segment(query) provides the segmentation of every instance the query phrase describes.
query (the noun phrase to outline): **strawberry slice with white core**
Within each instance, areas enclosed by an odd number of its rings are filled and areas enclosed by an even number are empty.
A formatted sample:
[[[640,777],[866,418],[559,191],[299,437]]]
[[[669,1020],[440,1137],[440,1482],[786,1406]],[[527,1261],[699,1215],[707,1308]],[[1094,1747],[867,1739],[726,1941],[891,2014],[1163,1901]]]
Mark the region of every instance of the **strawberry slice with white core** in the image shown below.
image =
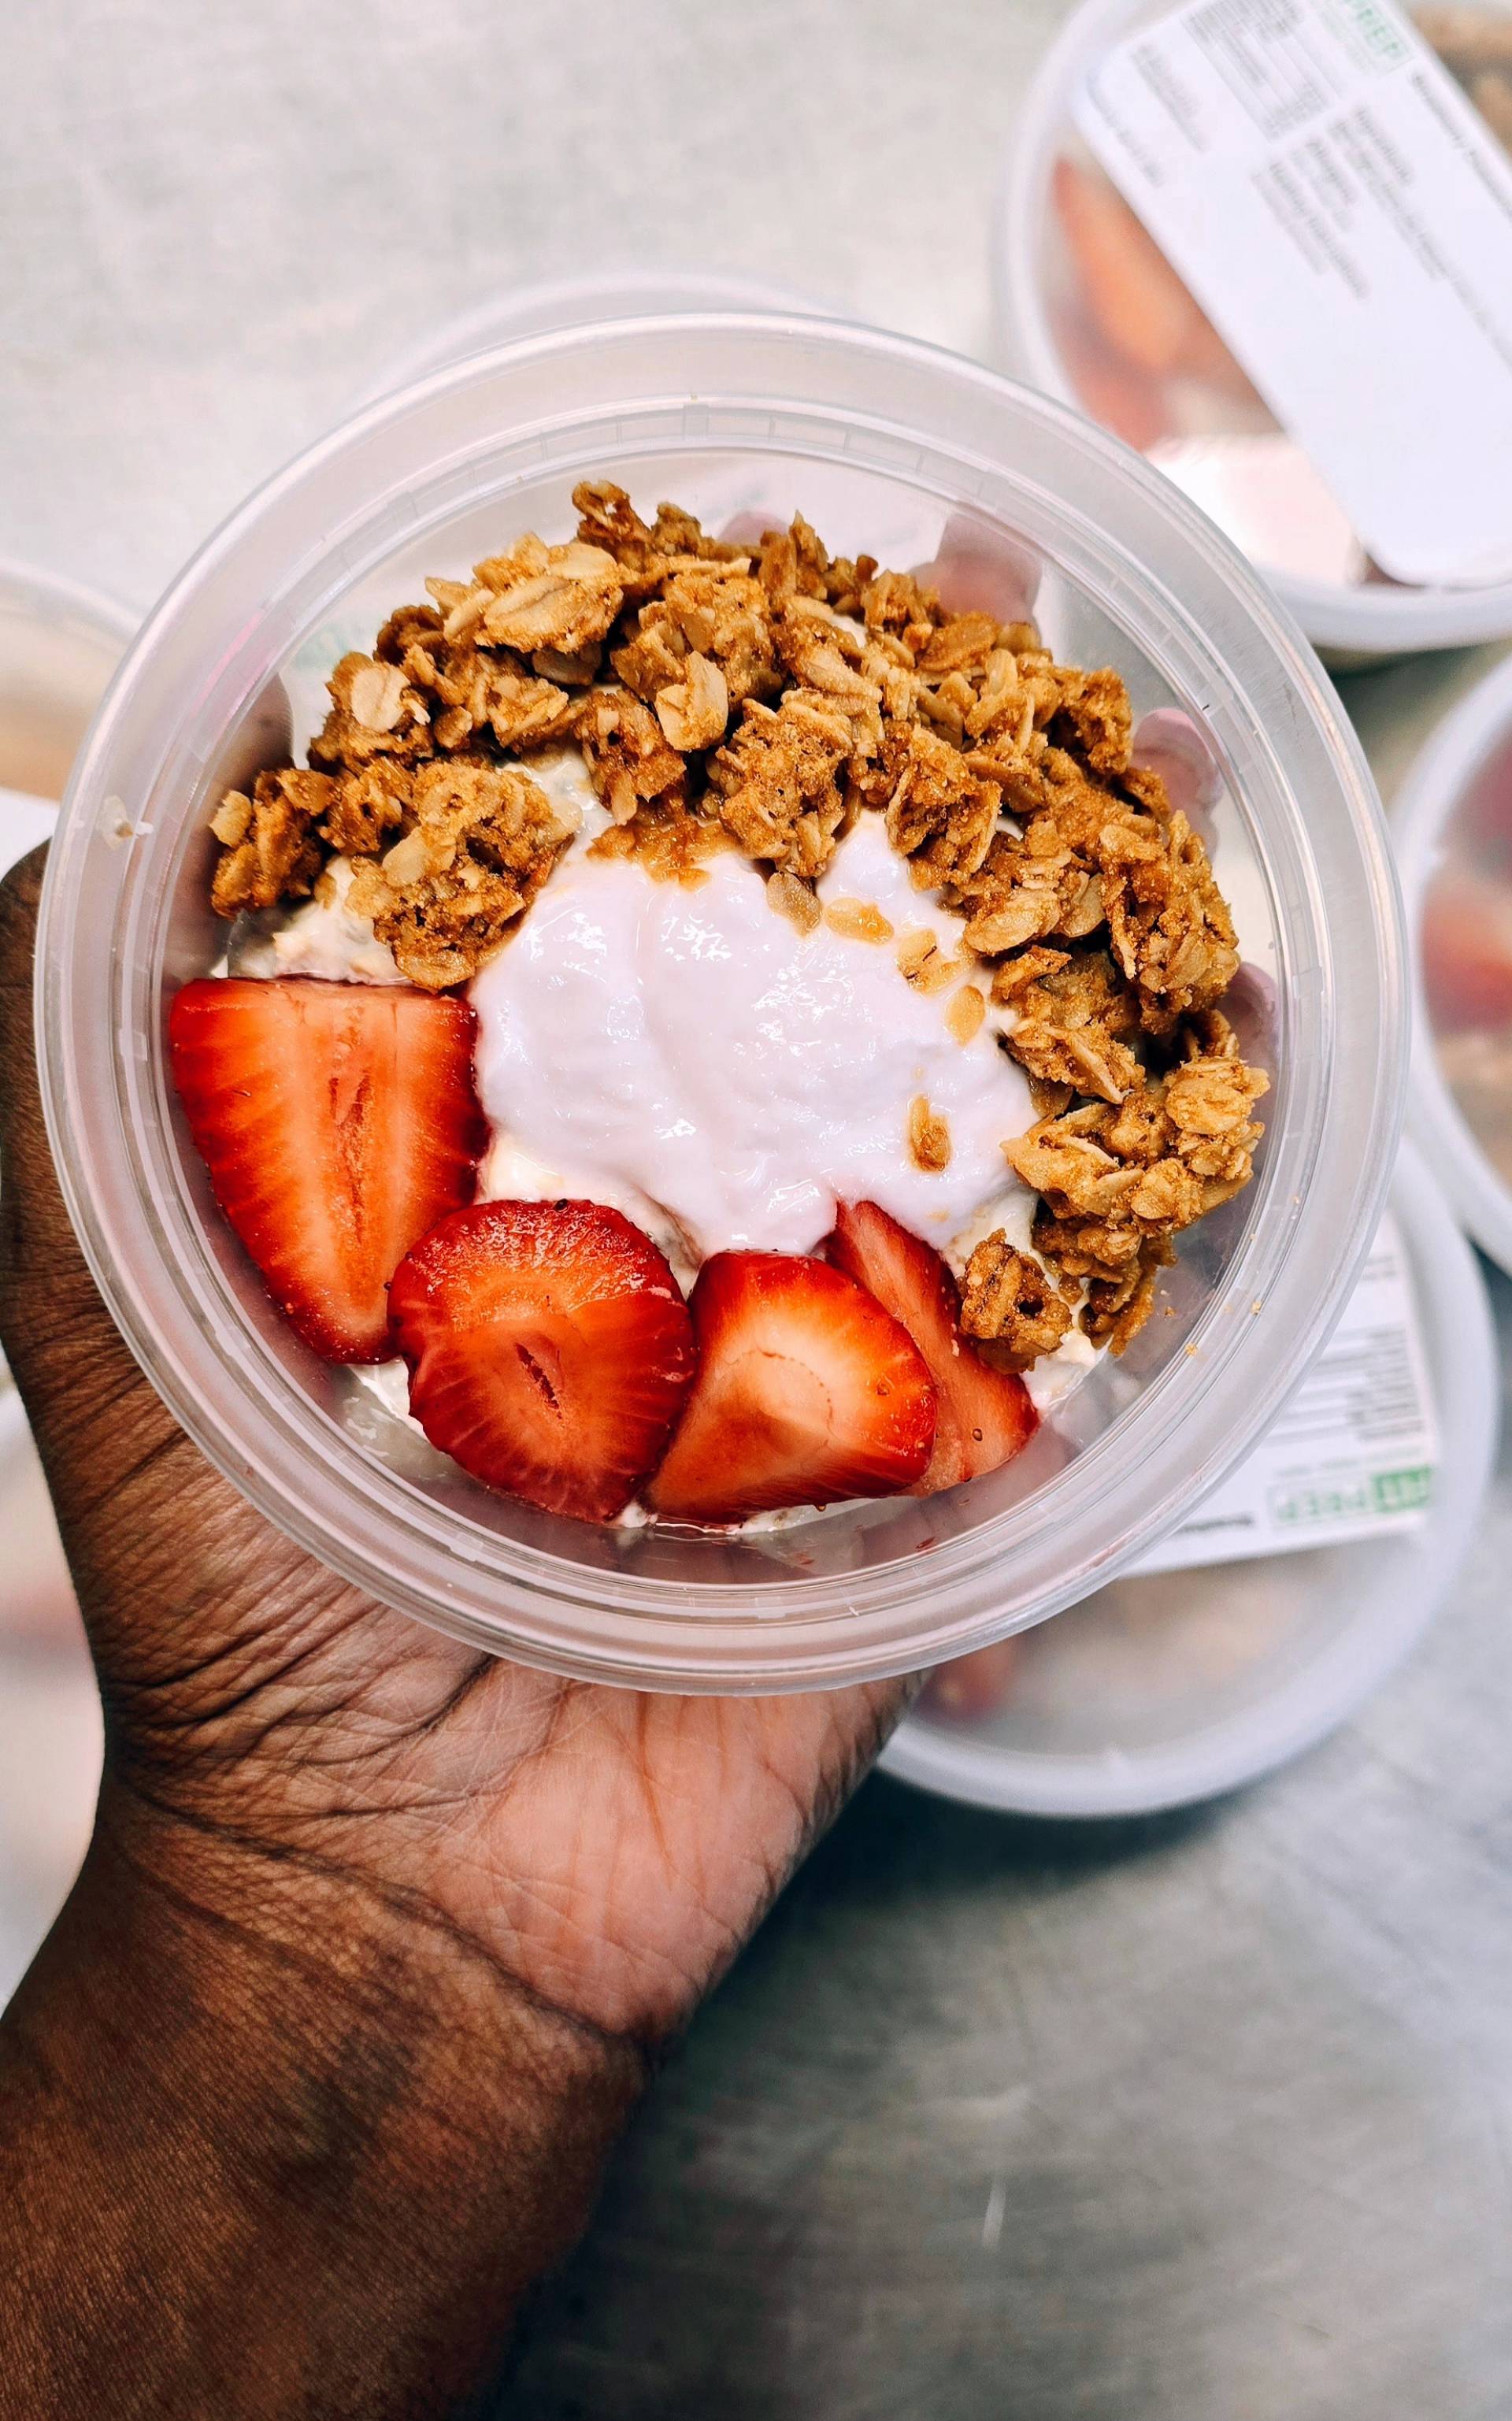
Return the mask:
[[[620,1513],[658,1461],[687,1394],[696,1363],[692,1321],[670,1268],[648,1237],[618,1211],[591,1202],[494,1200],[452,1214],[418,1243],[395,1274],[390,1298],[394,1337],[411,1370],[410,1409],[431,1443],[486,1485],[552,1512],[587,1521],[608,1521]]]
[[[703,1264],[689,1303],[699,1351],[698,1373],[683,1418],[647,1499],[662,1517],[715,1525],[732,1523],[761,1511],[904,1492],[928,1463],[936,1419],[935,1390],[924,1362],[901,1326],[861,1287],[838,1269],[807,1257],[748,1251],[717,1253]]]
[[[474,1197],[477,1163],[489,1140],[471,1076],[476,1021],[465,1001],[398,989],[302,978],[210,979],[188,983],[173,1001],[168,1021],[168,1062],[195,1145],[208,1165],[216,1199],[282,1312],[314,1352],[337,1363],[371,1363],[391,1357],[386,1286],[402,1256],[438,1219]]]
[[[937,1252],[873,1203],[837,1204],[835,1226],[826,1247],[830,1260],[870,1291],[906,1330],[927,1366],[938,1394],[938,1418],[932,1454],[912,1492],[927,1496],[999,1468],[1021,1451],[1037,1427],[1037,1414],[1021,1377],[991,1367],[959,1332],[959,1293],[951,1272]]]

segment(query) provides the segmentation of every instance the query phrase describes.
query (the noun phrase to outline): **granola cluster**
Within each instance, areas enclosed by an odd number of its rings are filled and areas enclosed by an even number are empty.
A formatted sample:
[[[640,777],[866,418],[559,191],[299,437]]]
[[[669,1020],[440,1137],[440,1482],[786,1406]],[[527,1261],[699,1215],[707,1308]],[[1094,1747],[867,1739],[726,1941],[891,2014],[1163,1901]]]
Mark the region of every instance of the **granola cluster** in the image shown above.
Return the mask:
[[[1033,1242],[1047,1265],[1083,1292],[1080,1324],[1093,1342],[1121,1351],[1150,1312],[1157,1273],[1173,1258],[1172,1237],[1237,1194],[1249,1179],[1261,1130],[1253,1118],[1254,1104],[1268,1088],[1268,1077],[1242,1062],[1232,1029],[1220,1011],[1210,1010],[1183,1029],[1178,1060],[1162,1072],[1146,1070],[1115,1099],[1077,1097],[1068,1086],[1026,1134],[1005,1145],[1005,1156],[1023,1183],[1041,1197]],[[994,1335],[978,1311],[973,1334]]]
[[[1041,1202],[1029,1255],[995,1235],[977,1247],[965,1278],[964,1325],[1021,1367],[1061,1342],[1073,1324],[1120,1351],[1146,1314],[1174,1235],[1246,1182],[1259,1130],[1250,1115],[1267,1079],[1245,1066],[1217,1005],[1239,967],[1234,928],[1199,837],[1131,755],[1132,713],[1117,674],[1058,664],[1032,624],[947,609],[916,577],[830,554],[803,517],[748,545],[710,539],[689,513],[664,503],[650,523],[609,482],[577,488],[578,536],[554,547],[530,536],[390,617],[368,655],[348,654],[331,676],[331,709],[303,767],[273,769],[219,807],[213,906],[226,918],[308,896],[332,854],[353,862],[349,907],[370,920],[410,980],[435,991],[463,983],[508,939],[572,836],[530,768],[538,751],[572,741],[610,820],[594,851],[635,857],[655,879],[697,882],[711,854],[737,849],[764,873],[772,906],[806,932],[819,924],[893,947],[901,978],[920,992],[948,992],[947,1026],[965,1046],[990,1015],[1002,1046],[1028,1073],[1039,1120],[1005,1153]],[[950,957],[923,925],[899,933],[868,901],[819,901],[814,887],[850,826],[875,813],[920,887],[964,918],[963,949]],[[947,1123],[919,1096],[902,1141],[917,1167],[943,1169],[951,1156]]]

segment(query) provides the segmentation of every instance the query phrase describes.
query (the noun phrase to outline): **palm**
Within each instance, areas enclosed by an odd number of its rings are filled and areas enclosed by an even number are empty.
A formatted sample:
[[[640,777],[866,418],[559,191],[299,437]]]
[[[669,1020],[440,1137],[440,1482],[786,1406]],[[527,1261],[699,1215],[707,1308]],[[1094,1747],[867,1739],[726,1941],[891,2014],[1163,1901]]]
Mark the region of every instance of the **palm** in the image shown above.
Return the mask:
[[[56,1193],[28,1067],[27,977],[31,901],[8,885],[8,955],[0,965],[6,1057],[13,1077],[4,1135],[8,1226],[0,1279],[4,1339],[30,1404],[101,1673],[114,1770],[123,1787],[257,1850],[298,1852],[364,1887],[433,1912],[542,1998],[611,2031],[659,2032],[680,2018],[740,1941],[885,1732],[900,1696],[896,1685],[772,1700],[675,1699],[565,1682],[459,1648],[349,1588],[263,1523],[185,1440],[127,1354],[85,1271]]]
[[[683,2015],[740,1941],[876,1745],[897,1702],[894,1687],[777,1699],[675,1699],[565,1681],[461,1648],[348,1589],[260,1522],[179,1437],[148,1453],[112,1498],[116,1517],[142,1492],[175,1507],[174,1541],[189,1528],[199,1542],[187,1590],[178,1544],[162,1550],[179,1568],[176,1592],[148,1567],[95,1626],[102,1673],[122,1717],[122,1774],[136,1788],[269,1849],[295,1848],[383,1892],[417,1895],[539,1996],[612,2031],[659,2032]],[[132,1421],[161,1431],[167,1417],[138,1381]],[[164,1537],[162,1509],[147,1503],[136,1535]]]

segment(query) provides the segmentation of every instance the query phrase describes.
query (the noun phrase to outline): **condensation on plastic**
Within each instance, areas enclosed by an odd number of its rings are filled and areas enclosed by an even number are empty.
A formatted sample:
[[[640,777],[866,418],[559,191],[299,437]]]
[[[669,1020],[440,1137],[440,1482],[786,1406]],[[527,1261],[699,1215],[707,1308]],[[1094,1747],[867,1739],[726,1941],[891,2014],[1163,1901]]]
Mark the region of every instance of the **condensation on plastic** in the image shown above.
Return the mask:
[[[1405,1056],[1403,952],[1395,879],[1369,773],[1317,660],[1244,562],[1171,488],[1078,416],[965,362],[905,340],[796,317],[714,315],[617,323],[526,340],[437,376],[334,431],[251,500],[187,569],[148,621],[103,709],[70,790],[44,900],[39,1014],[48,1124],[72,1212],[102,1289],[135,1352],[189,1431],[257,1506],[338,1571],[464,1639],[559,1670],[682,1691],[796,1689],[915,1668],[1035,1621],[1080,1597],[1169,1524],[1246,1449],[1333,1321],[1377,1223],[1399,1124]],[[615,1533],[558,1522],[452,1477],[437,1480],[365,1443],[344,1376],[310,1359],[272,1310],[213,1208],[164,1076],[164,1002],[212,957],[207,818],[221,789],[278,753],[318,715],[322,674],[431,572],[456,572],[525,526],[565,535],[573,482],[595,473],[688,504],[712,524],[803,511],[836,549],[913,566],[952,554],[979,577],[1035,567],[1048,638],[1072,662],[1118,664],[1141,711],[1172,707],[1199,721],[1228,786],[1210,811],[1220,877],[1236,903],[1247,956],[1274,984],[1279,1007],[1264,1159],[1253,1188],[1190,1234],[1158,1317],[1122,1363],[1102,1363],[1013,1466],[941,1498],[851,1505],[764,1537]]]
[[[1070,116],[1071,99],[1092,61],[1142,24],[1168,13],[1173,0],[1086,0],[1068,20],[1023,95],[996,207],[993,240],[994,277],[1000,344],[1011,368],[1046,393],[1075,405],[1080,399],[1052,325],[1055,297],[1067,275],[1052,241],[1052,176],[1059,156],[1086,157]],[[1310,638],[1336,667],[1495,638],[1512,632],[1512,582],[1467,590],[1401,586],[1384,581],[1351,583],[1302,576],[1279,566],[1266,568],[1268,576]]]
[[[883,1753],[885,1770],[934,1793],[1011,1812],[1081,1819],[1150,1812],[1218,1796],[1282,1765],[1346,1721],[1401,1661],[1449,1600],[1473,1539],[1497,1446],[1500,1386],[1495,1334],[1482,1273],[1421,1157],[1404,1147],[1391,1196],[1419,1306],[1440,1433],[1440,1463],[1430,1512],[1419,1532],[1117,1583],[1061,1616],[1052,1633],[1024,1642],[1001,1712],[965,1725],[912,1714]]]
[[[1392,819],[1412,953],[1414,1008],[1411,1128],[1471,1235],[1494,1260],[1512,1273],[1512,658],[1479,681],[1437,728],[1415,761],[1394,804]],[[1494,957],[1486,972],[1491,986],[1509,992],[1507,1000],[1489,999],[1478,1019],[1472,1007],[1467,1030],[1494,1059],[1475,1097],[1457,1079],[1426,960],[1426,922],[1446,880],[1459,896],[1459,908],[1486,913]],[[1451,928],[1442,936],[1462,991],[1475,980],[1475,936]],[[1503,1167],[1490,1155],[1499,1143]]]

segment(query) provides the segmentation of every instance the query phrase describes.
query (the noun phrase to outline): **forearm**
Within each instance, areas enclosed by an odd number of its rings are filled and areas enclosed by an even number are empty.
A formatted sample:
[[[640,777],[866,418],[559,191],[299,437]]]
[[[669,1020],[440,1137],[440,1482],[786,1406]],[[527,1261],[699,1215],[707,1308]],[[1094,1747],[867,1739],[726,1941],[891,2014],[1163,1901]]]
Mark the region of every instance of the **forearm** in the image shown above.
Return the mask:
[[[76,1891],[0,2031],[0,2416],[217,2416],[217,2421],[444,2413],[496,2360],[520,2295],[582,2231],[605,2154],[643,2081],[640,2055],[530,2005],[484,1956],[416,1913],[336,1879],[288,1868],[111,1803]]]

